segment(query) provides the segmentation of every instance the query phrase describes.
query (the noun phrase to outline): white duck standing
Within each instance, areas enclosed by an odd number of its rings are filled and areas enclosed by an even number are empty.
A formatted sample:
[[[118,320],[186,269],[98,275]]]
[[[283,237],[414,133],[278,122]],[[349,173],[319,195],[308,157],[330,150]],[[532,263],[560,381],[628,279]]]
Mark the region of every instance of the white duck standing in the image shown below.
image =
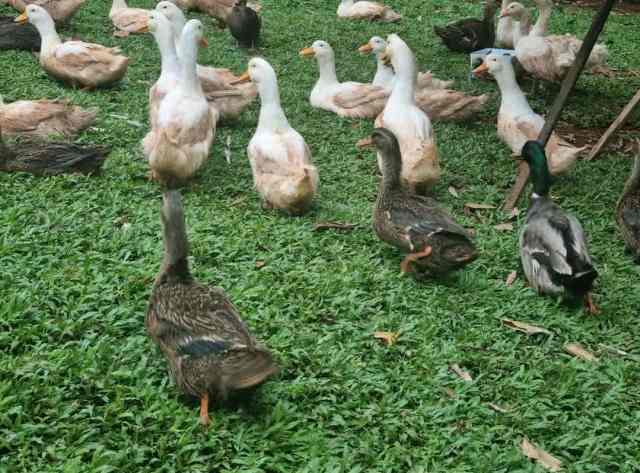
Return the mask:
[[[304,139],[289,123],[281,106],[276,73],[268,62],[260,58],[254,58],[249,61],[248,70],[239,80],[244,82],[250,80],[257,85],[261,103],[260,115],[257,129],[248,146],[247,151],[252,168],[255,185],[263,200],[265,207],[283,210],[292,215],[301,215],[307,211],[317,191],[319,180],[318,171],[312,162],[310,150]]]
[[[511,148],[513,155],[520,156],[522,148],[527,141],[536,140],[545,122],[544,118],[532,110],[524,94],[517,83],[511,55],[492,53],[486,57],[482,65],[475,69],[474,73],[481,74],[487,71],[496,79],[501,92],[501,103],[498,115],[497,128],[498,136]],[[554,132],[546,145],[546,153],[551,174],[556,175],[569,171],[575,163],[579,155],[585,148],[577,148],[560,139]]]

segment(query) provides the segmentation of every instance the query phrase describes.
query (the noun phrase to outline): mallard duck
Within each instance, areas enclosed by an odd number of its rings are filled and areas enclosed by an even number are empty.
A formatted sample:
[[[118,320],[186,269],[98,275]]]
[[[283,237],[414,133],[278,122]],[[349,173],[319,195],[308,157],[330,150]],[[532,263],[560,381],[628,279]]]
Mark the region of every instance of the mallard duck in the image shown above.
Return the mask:
[[[40,36],[37,30],[31,25],[19,25],[15,23],[13,17],[0,16],[0,50],[15,50],[40,51]]]
[[[316,57],[319,69],[319,78],[311,92],[310,103],[314,107],[333,112],[343,117],[354,118],[375,118],[383,109],[390,93],[384,88],[356,82],[339,82],[336,75],[334,51],[327,42],[319,40],[314,42],[311,46],[300,51],[300,57]]]
[[[401,184],[401,169],[403,165],[398,141],[391,131],[377,127],[368,141],[376,147],[381,161],[382,178],[373,215],[373,227],[378,237],[383,241],[409,254],[401,262],[401,270],[405,273],[415,270],[416,274],[442,275],[463,267],[475,260],[478,254],[468,232],[453,219],[434,199],[409,193]]]
[[[640,264],[640,141],[637,144],[637,152],[631,174],[626,182],[623,193],[617,205],[616,216],[617,222],[622,234],[628,250],[633,256],[636,262]]]
[[[406,43],[397,34],[391,34],[387,40],[388,45],[386,56],[391,62],[396,73],[396,79],[391,95],[382,112],[375,120],[375,127],[380,128],[385,128],[392,132],[398,140],[401,152],[402,162],[402,170],[401,177],[402,183],[413,193],[424,194],[440,179],[440,167],[434,133],[431,122],[427,114],[417,106],[415,96],[415,86],[417,78],[417,69],[414,55]],[[382,170],[382,155],[378,154],[378,163]]]
[[[124,37],[128,36],[130,34],[140,34],[146,32],[146,26],[149,10],[138,8],[129,8],[127,5],[126,0],[113,0],[112,6],[109,15],[109,17],[117,30],[114,34],[115,36]]]
[[[33,139],[23,140],[11,147],[6,146],[2,139],[2,131],[0,128],[0,170],[7,172],[27,172],[39,176],[49,176],[70,173],[78,173],[88,175],[98,174],[110,151],[108,147],[78,145],[71,143],[38,141]]]
[[[237,81],[238,77],[228,69],[197,65],[197,72],[204,94],[211,106],[218,114],[221,122],[238,118],[241,114],[257,97],[257,89],[253,83],[249,83],[232,86],[232,82]],[[176,5],[168,1],[162,1],[157,4],[156,9],[166,16],[172,25],[176,48],[180,58],[180,37],[186,21],[184,14]]]
[[[91,126],[95,121],[97,113],[96,109],[84,109],[62,100],[21,100],[5,104],[0,96],[0,127],[6,135],[22,135],[46,137],[50,135],[59,135],[70,137]]]
[[[447,48],[456,52],[470,53],[481,49],[494,47],[495,38],[495,28],[494,19],[497,8],[496,0],[487,0],[484,9],[484,16],[482,20],[471,18],[460,20],[443,27],[435,26],[434,31],[440,37]]]
[[[63,43],[56,31],[54,21],[44,8],[34,5],[29,5],[23,14],[17,18],[15,22],[24,23],[29,22],[35,26],[40,34],[41,40],[40,65],[52,76],[64,82],[87,89],[91,89],[112,84],[122,79],[126,73],[129,59],[121,54],[118,48],[109,48],[101,45],[77,41],[68,41]]]
[[[468,119],[483,108],[488,98],[486,95],[478,96],[469,96],[463,93],[449,88],[453,81],[444,81],[434,78],[430,72],[418,73],[415,96],[417,105],[434,121],[460,121]],[[372,85],[384,87],[390,92],[393,88],[395,77],[395,73],[392,67],[383,60],[387,46],[386,40],[375,36],[366,44],[360,47],[358,51],[363,54],[374,53],[377,60],[377,70]]]
[[[257,13],[247,5],[247,0],[236,0],[236,2],[227,18],[226,22],[232,35],[238,42],[240,46],[247,48],[256,47],[261,29],[261,20]]]
[[[394,11],[389,7],[381,3],[363,0],[341,0],[337,12],[338,18],[353,19],[357,19],[378,20],[386,22],[393,22],[401,20],[402,16]]]
[[[522,155],[530,167],[533,192],[526,219],[520,234],[520,255],[525,275],[530,285],[540,294],[564,296],[573,299],[583,299],[587,310],[595,315],[598,311],[591,296],[592,285],[598,275],[593,266],[582,226],[578,220],[552,201],[549,196],[551,180],[544,149],[538,141],[529,141],[523,146]]]
[[[156,128],[151,130],[143,142],[143,148],[148,158],[152,176],[169,187],[177,185],[192,177],[208,158],[216,130],[217,116],[214,109],[210,108],[203,93],[196,71],[196,65],[198,45],[203,37],[203,27],[199,20],[190,20],[185,26],[182,36],[181,74],[177,86],[168,93],[160,103]]]
[[[549,81],[558,81],[562,80],[575,61],[576,56],[582,45],[582,41],[571,35],[534,36],[531,33],[524,35],[530,22],[530,14],[524,6],[517,2],[513,2],[502,12],[500,16],[509,16],[520,21],[522,32],[519,38],[516,38],[515,51],[516,56],[523,69],[538,79]],[[598,69],[606,64],[608,53],[606,46],[597,43],[593,49],[585,65],[585,70]]]
[[[485,57],[484,62],[473,71],[477,75],[481,75],[487,71],[496,79],[501,92],[501,103],[498,115],[497,126],[498,135],[511,149],[514,156],[520,156],[522,148],[527,141],[536,139],[545,122],[544,118],[532,110],[524,94],[517,83],[512,62],[512,56],[507,54],[492,53]],[[549,165],[552,176],[565,173],[572,168],[580,154],[585,148],[577,148],[562,140],[557,134],[553,133],[546,146],[546,152],[549,159]]]
[[[200,400],[200,422],[205,425],[209,424],[209,401],[214,400],[224,400],[230,392],[252,388],[259,385],[278,372],[278,368],[269,350],[256,341],[223,289],[198,283],[191,274],[188,261],[188,244],[182,200],[178,191],[172,190],[164,193],[161,215],[164,239],[164,257],[161,269],[155,280],[145,319],[147,333],[159,347],[168,362],[170,373],[181,391]]]
[[[255,186],[260,194],[266,207],[280,209],[292,215],[301,215],[307,211],[317,191],[319,180],[318,171],[312,162],[310,149],[301,135],[291,127],[281,107],[276,73],[268,62],[260,58],[254,58],[249,61],[248,70],[239,80],[243,81],[250,80],[257,84],[261,102],[261,109],[257,129],[248,146],[247,151],[252,168]]]
[[[37,5],[45,9],[56,23],[60,23],[68,21],[83,5],[87,0],[5,0],[5,3],[13,7],[20,12],[24,12],[29,4]]]

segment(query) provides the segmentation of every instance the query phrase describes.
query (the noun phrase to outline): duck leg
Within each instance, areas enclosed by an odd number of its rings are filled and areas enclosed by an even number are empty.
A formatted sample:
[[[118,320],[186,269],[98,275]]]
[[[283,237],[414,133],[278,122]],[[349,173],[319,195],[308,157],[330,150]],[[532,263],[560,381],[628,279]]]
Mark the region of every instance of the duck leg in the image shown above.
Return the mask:
[[[592,315],[596,315],[600,314],[600,311],[593,301],[592,295],[591,293],[587,293],[584,298],[584,304],[587,312]]]
[[[209,402],[209,394],[205,393],[200,400],[200,421],[203,426],[208,427],[210,423],[210,420],[208,412]]]
[[[413,253],[408,254],[401,263],[401,269],[402,273],[406,273],[411,272],[411,264],[416,261],[422,258],[427,257],[432,253],[432,246],[426,246],[421,252]]]

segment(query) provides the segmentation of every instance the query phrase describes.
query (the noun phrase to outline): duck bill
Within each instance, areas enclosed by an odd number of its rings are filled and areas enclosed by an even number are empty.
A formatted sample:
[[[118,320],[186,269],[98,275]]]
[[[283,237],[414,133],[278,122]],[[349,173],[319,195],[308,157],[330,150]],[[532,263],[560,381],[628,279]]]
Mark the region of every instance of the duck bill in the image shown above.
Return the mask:
[[[361,149],[369,149],[374,147],[374,145],[373,140],[371,136],[363,138],[356,143],[356,148]]]
[[[373,48],[370,44],[366,43],[368,44],[363,45],[358,48],[358,52],[362,54],[369,54],[373,52]]]
[[[313,57],[315,56],[315,52],[313,48],[310,47],[302,49],[299,53],[300,57]]]
[[[230,82],[230,85],[237,85],[247,83],[251,81],[251,79],[248,71],[247,71],[237,78],[237,79]]]
[[[23,13],[14,19],[14,22],[22,25],[26,24],[28,21],[28,16],[26,12]]]
[[[488,65],[484,62],[477,67],[478,68],[473,69],[472,73],[477,77],[480,77],[489,72]]]
[[[501,10],[500,13],[499,18],[505,18],[509,16],[509,13],[505,10]]]
[[[208,42],[207,38],[203,37],[199,40],[199,46],[203,48],[207,48],[209,46],[209,42]]]

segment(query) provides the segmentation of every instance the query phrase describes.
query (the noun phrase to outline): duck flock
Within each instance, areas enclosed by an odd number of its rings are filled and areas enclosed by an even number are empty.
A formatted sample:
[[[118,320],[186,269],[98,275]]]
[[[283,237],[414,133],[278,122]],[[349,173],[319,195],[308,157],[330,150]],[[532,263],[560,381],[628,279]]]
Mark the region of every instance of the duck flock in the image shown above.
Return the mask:
[[[271,352],[255,339],[222,289],[201,284],[193,279],[188,262],[189,247],[180,189],[208,162],[217,127],[240,116],[259,96],[261,107],[256,129],[246,151],[263,208],[298,216],[307,213],[316,198],[321,179],[305,137],[292,128],[281,105],[276,70],[263,56],[249,59],[246,72],[239,76],[227,69],[198,64],[198,48],[207,44],[202,22],[185,18],[185,10],[197,9],[213,16],[222,27],[227,27],[239,46],[252,49],[260,45],[260,5],[240,0],[188,0],[160,1],[153,10],[128,7],[124,0],[114,0],[109,16],[117,37],[152,33],[161,55],[161,74],[148,92],[149,128],[141,143],[151,179],[164,191],[161,215],[165,250],[162,265],[154,284],[145,321],[148,333],[167,358],[171,375],[182,391],[200,400],[201,423],[209,424],[209,401],[224,399],[229,392],[258,386],[279,370]],[[413,51],[398,34],[372,38],[358,52],[374,56],[378,67],[371,83],[339,82],[336,72],[334,51],[329,43],[320,39],[300,51],[300,56],[317,61],[318,79],[309,96],[311,106],[346,118],[375,120],[375,131],[355,146],[375,149],[382,178],[373,212],[373,231],[381,240],[402,252],[401,271],[417,278],[437,278],[461,269],[481,257],[470,234],[433,196],[433,186],[441,179],[440,157],[432,121],[467,121],[483,109],[489,97],[468,95],[452,88],[452,82],[418,70]],[[580,302],[591,315],[600,313],[590,293],[598,274],[588,250],[587,239],[578,218],[562,209],[549,196],[553,176],[569,173],[585,148],[576,148],[554,134],[544,148],[536,139],[545,122],[530,106],[517,81],[523,75],[542,81],[562,81],[583,43],[571,34],[549,34],[548,27],[553,5],[550,0],[535,0],[539,13],[533,25],[530,13],[521,3],[487,1],[482,19],[467,19],[436,27],[434,32],[451,52],[470,53],[490,48],[473,73],[479,77],[493,76],[501,93],[496,133],[514,155],[529,164],[533,188],[529,208],[519,239],[519,255],[530,288],[540,293]],[[130,62],[118,48],[76,40],[63,41],[56,29],[85,4],[85,0],[2,0],[22,12],[16,19],[0,20],[0,48],[38,50],[40,66],[55,80],[87,91],[112,85],[124,79]],[[99,169],[109,150],[41,139],[20,141],[12,146],[0,141],[0,169],[48,175],[69,172],[93,173]],[[97,113],[63,101],[23,100],[0,105],[0,129],[5,136],[71,136],[92,125]],[[617,208],[617,220],[629,251],[640,260],[640,161],[638,157]],[[390,22],[411,21],[384,4],[368,1],[340,0],[336,13],[340,19]],[[586,65],[594,73],[606,68],[607,48],[597,44]]]

